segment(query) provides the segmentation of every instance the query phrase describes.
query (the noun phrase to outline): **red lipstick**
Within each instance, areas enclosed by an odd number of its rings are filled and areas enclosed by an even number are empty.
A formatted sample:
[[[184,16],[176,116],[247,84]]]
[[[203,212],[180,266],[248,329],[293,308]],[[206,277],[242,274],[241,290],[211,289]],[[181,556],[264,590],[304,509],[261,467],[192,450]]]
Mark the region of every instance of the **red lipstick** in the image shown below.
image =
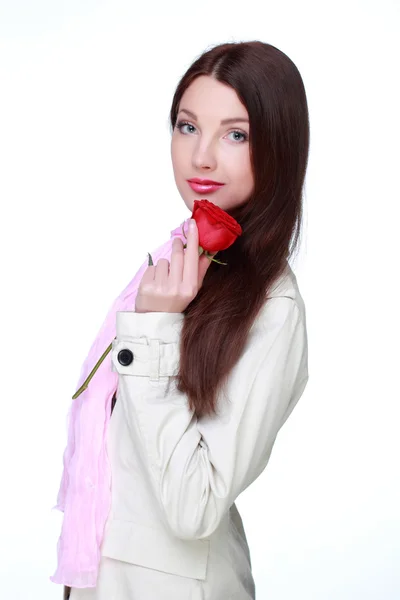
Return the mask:
[[[223,183],[208,179],[203,179],[195,177],[188,180],[190,182],[192,182],[205,185],[224,185]]]
[[[201,194],[211,193],[221,188],[225,184],[208,179],[192,178],[187,180],[191,188],[197,193],[203,193]]]

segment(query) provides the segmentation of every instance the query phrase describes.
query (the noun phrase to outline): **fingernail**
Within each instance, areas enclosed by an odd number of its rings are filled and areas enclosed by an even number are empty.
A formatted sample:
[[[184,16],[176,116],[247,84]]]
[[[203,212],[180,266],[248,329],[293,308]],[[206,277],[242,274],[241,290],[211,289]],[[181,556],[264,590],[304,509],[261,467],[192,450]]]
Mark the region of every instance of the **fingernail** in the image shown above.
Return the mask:
[[[190,219],[189,227],[193,230],[195,227],[195,223],[196,223],[194,219]]]

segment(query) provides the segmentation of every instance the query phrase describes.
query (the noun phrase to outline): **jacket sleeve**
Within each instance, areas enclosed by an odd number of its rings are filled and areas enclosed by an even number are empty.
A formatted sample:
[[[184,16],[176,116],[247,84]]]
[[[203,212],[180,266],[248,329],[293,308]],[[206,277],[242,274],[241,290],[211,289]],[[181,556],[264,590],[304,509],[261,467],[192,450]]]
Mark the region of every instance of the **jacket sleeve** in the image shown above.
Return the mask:
[[[308,380],[306,323],[294,299],[282,296],[269,299],[251,330],[242,355],[230,374],[225,394],[219,398],[218,415],[198,418],[188,408],[186,395],[176,390],[175,377],[179,364],[180,333],[184,317],[182,313],[151,312],[143,313],[117,311],[116,333],[112,350],[112,370],[118,372],[118,389],[134,444],[139,445],[146,472],[160,506],[163,517],[175,536],[184,539],[201,539],[211,535],[236,499],[262,472],[267,464],[278,432],[300,398]]]

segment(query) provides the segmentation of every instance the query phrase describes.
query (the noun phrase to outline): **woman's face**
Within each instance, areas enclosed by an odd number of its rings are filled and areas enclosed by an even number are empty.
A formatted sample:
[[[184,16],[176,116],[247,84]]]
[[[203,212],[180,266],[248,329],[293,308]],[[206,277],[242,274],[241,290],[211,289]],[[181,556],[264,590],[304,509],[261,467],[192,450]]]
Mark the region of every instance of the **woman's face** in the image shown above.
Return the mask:
[[[198,76],[183,94],[171,142],[171,154],[175,181],[180,194],[191,213],[194,200],[206,199],[225,210],[233,208],[245,203],[253,191],[254,181],[250,163],[249,128],[248,113],[233,89],[209,76]],[[192,178],[208,179],[224,184],[212,193],[208,191],[193,191],[187,180]],[[232,119],[231,123],[220,123],[226,119]]]

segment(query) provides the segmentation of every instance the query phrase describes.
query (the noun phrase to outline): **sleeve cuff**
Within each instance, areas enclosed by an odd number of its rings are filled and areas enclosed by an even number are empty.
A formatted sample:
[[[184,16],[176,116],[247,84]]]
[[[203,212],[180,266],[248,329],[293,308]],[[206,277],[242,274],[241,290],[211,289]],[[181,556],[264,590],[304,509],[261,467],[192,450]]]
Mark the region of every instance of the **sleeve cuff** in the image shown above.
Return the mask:
[[[137,313],[133,311],[117,311],[116,316],[116,332],[117,338],[141,338],[158,339],[164,343],[173,343],[179,342],[181,330],[184,318],[184,313],[157,312]]]
[[[159,381],[159,377],[168,377],[177,375],[180,361],[180,335],[184,317],[183,313],[154,312],[144,313],[138,313],[131,311],[116,311],[116,337],[112,343],[112,371],[117,372],[122,375],[149,377],[153,381]]]

